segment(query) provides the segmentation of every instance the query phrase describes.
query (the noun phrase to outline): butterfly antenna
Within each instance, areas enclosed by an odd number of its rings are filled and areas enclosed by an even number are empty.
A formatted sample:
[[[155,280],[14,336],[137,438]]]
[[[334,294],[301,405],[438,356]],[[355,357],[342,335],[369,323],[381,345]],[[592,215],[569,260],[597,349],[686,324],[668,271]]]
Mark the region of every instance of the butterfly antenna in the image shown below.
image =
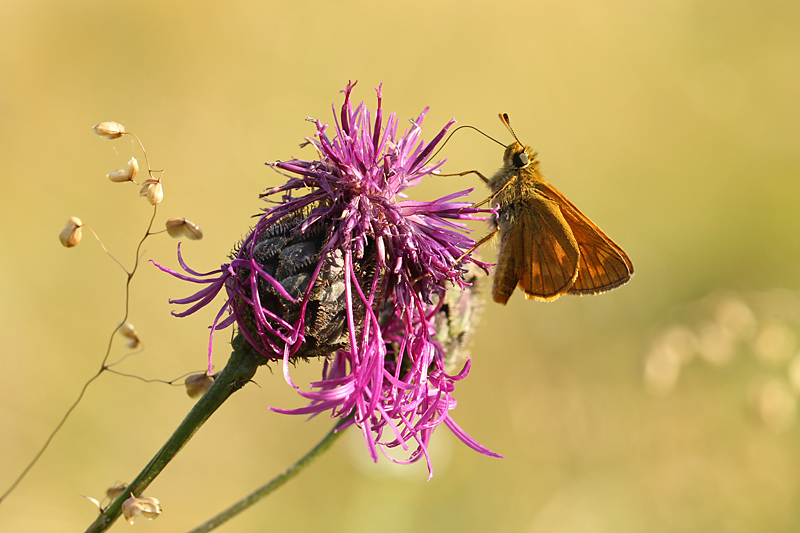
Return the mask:
[[[426,161],[426,165],[435,158],[438,153],[443,149],[446,144],[455,133],[459,130],[465,128],[473,129],[474,130],[500,145],[506,148],[506,145],[488,135],[477,128],[469,125],[463,125],[453,130],[447,138],[431,157]]]
[[[505,113],[499,114],[500,121],[507,127],[507,128],[515,139],[519,144],[523,144],[521,142],[516,135],[510,124],[509,116]]]

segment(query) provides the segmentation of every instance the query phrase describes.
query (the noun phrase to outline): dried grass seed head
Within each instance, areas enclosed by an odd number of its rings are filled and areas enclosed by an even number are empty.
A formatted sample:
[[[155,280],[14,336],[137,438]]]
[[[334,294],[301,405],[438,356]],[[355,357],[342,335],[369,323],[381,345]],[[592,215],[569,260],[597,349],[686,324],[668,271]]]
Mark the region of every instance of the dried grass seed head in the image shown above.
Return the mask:
[[[160,180],[161,179],[149,178],[144,181],[140,190],[140,196],[145,196],[150,203],[154,206],[158,205],[163,199],[163,189]]]
[[[196,374],[189,376],[185,379],[185,385],[188,396],[193,399],[198,399],[209,389],[215,380],[215,376],[205,373],[200,374]]]
[[[166,221],[166,230],[169,235],[175,238],[178,238],[182,236],[192,240],[199,240],[203,238],[203,231],[199,226],[183,218],[173,218]]]
[[[122,505],[123,516],[130,524],[134,524],[136,518],[140,515],[151,520],[156,518],[162,513],[162,509],[158,499],[151,497],[134,497],[132,494]]]
[[[107,122],[102,122],[96,125],[92,128],[97,135],[106,137],[108,139],[116,139],[122,136],[125,132],[124,126],[116,122],[109,121]]]
[[[77,245],[80,241],[82,237],[82,230],[81,232],[82,221],[77,217],[74,216],[69,218],[65,226],[59,236],[59,239],[62,245],[69,248]]]
[[[106,497],[113,501],[125,491],[128,487],[128,483],[121,483],[123,484],[118,484],[110,487],[106,489]]]
[[[131,157],[125,169],[119,169],[107,174],[108,179],[116,183],[122,183],[130,181],[133,182],[139,170],[139,164],[135,157]]]

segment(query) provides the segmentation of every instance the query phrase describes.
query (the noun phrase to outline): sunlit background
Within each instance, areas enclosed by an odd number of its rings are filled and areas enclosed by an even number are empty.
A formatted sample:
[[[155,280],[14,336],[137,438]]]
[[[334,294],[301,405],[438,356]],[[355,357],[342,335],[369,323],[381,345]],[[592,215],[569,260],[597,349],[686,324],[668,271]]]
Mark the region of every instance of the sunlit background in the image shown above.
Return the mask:
[[[158,225],[169,217],[186,217],[202,226],[206,239],[182,245],[187,261],[200,271],[216,269],[262,207],[258,193],[283,179],[263,162],[313,154],[298,144],[314,131],[306,116],[329,120],[348,80],[359,80],[354,99],[375,105],[373,86],[384,83],[384,107],[406,120],[430,105],[423,132],[429,140],[452,116],[508,143],[497,113],[508,112],[519,138],[537,149],[544,174],[629,253],[637,270],[631,283],[609,294],[537,304],[515,293],[506,308],[489,302],[474,338],[472,373],[457,388],[456,422],[483,444],[507,458],[494,460],[469,450],[442,426],[434,439],[432,481],[423,468],[371,464],[358,433],[353,432],[296,479],[219,531],[664,532],[794,531],[800,528],[800,433],[796,404],[800,387],[800,175],[800,2],[738,1],[396,2],[27,2],[0,2],[0,246],[0,336],[0,492],[10,486],[100,364],[110,333],[123,316],[124,274],[87,233],[79,247],[65,250],[56,238],[68,217],[79,216],[123,264],[131,265],[152,210],[134,186],[111,184],[104,175],[140,155],[128,137],[110,142],[91,133],[92,124],[116,120],[141,137],[155,168],[166,168]],[[84,531],[98,511],[83,495],[101,499],[108,486],[135,478],[193,404],[181,388],[103,374],[32,472],[0,506],[0,531]],[[152,523],[140,518],[135,530],[169,533],[191,529],[267,481],[309,450],[334,423],[324,416],[311,421],[272,413],[265,406],[298,407],[304,404],[279,375],[263,369],[217,413],[145,493],[162,501],[164,514]],[[167,300],[194,291],[145,263],[132,284],[131,318],[147,348],[115,368],[148,379],[169,379],[204,368],[210,309],[186,319],[172,318]],[[475,168],[489,175],[501,164],[502,148],[472,131],[457,133],[441,154],[452,173]],[[476,202],[487,195],[479,179],[432,178],[413,192],[424,201],[472,186]],[[176,241],[164,235],[147,241],[143,256],[176,267]],[[319,377],[321,365],[313,362],[293,372],[299,384]],[[224,333],[216,341],[215,366],[221,369],[229,351]],[[112,361],[128,352],[117,342]]]

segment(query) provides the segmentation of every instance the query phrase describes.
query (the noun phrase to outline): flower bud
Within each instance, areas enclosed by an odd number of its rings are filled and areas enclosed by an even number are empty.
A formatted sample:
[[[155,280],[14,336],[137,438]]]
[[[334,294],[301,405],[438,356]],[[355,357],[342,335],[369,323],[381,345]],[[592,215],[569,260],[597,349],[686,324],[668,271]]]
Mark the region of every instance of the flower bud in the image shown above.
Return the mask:
[[[152,520],[161,514],[162,510],[158,499],[150,497],[145,497],[137,498],[132,495],[122,505],[123,516],[131,525],[139,515]]]
[[[163,189],[160,180],[150,178],[144,181],[140,192],[140,196],[146,196],[149,202],[154,206],[160,203],[163,199]]]
[[[185,381],[186,391],[189,397],[193,399],[196,399],[200,397],[208,390],[215,380],[215,376],[210,375],[206,373],[205,373],[188,376]]]
[[[452,288],[444,293],[442,304],[433,319],[436,340],[443,349],[445,366],[446,371],[450,373],[456,372],[468,355],[468,349],[471,342],[472,333],[478,322],[483,306],[482,294],[486,276],[475,263],[468,263],[462,276],[463,281],[470,285],[460,290],[456,287]]]
[[[166,229],[168,234],[173,237],[176,238],[183,236],[191,240],[201,240],[203,236],[202,228],[184,218],[173,218],[166,221]]]
[[[80,219],[76,217],[70,217],[67,222],[67,223],[59,236],[62,245],[69,248],[77,245],[80,241],[82,237],[82,233],[81,229],[82,223]]]
[[[100,136],[104,136],[108,139],[115,139],[121,137],[125,132],[124,126],[115,122],[101,122],[92,128],[95,133]]]
[[[138,172],[139,168],[138,162],[133,156],[128,163],[126,169],[118,169],[106,175],[113,182],[120,183],[129,181],[133,181]]]

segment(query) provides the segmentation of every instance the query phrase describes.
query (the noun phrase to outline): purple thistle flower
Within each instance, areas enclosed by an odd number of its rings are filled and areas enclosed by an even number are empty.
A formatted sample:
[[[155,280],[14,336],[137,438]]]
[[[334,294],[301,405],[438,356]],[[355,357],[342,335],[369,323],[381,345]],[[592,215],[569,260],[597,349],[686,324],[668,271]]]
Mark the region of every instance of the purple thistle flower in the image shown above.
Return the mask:
[[[463,220],[485,220],[481,213],[490,212],[458,200],[473,189],[458,192],[431,202],[409,201],[402,192],[439,168],[444,161],[428,166],[427,159],[455,121],[451,120],[429,144],[419,138],[427,107],[401,136],[397,136],[398,123],[393,112],[384,123],[381,88],[377,88],[378,108],[373,115],[362,102],[354,110],[349,99],[355,83],[347,85],[340,118],[335,121],[332,140],[328,135],[328,125],[317,120],[315,137],[306,139],[319,153],[319,160],[266,163],[288,178],[287,183],[265,191],[263,198],[282,192],[282,200],[265,212],[237,250],[231,262],[212,272],[198,273],[187,267],[178,249],[179,264],[189,275],[158,267],[183,280],[209,285],[194,295],[170,302],[192,306],[175,316],[186,316],[207,305],[224,286],[228,297],[215,318],[209,342],[209,368],[212,332],[235,323],[248,342],[269,361],[281,360],[286,381],[311,403],[293,411],[269,407],[278,413],[315,415],[331,410],[331,416],[348,418],[361,429],[372,459],[378,461],[377,449],[417,445],[406,462],[415,462],[424,456],[432,473],[427,447],[434,429],[442,422],[472,449],[489,456],[500,457],[474,441],[449,417],[457,402],[452,395],[456,383],[469,374],[470,361],[454,376],[445,370],[445,349],[436,339],[436,315],[441,313],[446,289],[468,287],[458,260],[475,242],[467,235]],[[302,391],[290,380],[290,360],[326,355],[321,380],[310,384],[311,391]],[[308,188],[310,192],[295,198],[292,192]],[[461,260],[487,266],[468,256]]]

